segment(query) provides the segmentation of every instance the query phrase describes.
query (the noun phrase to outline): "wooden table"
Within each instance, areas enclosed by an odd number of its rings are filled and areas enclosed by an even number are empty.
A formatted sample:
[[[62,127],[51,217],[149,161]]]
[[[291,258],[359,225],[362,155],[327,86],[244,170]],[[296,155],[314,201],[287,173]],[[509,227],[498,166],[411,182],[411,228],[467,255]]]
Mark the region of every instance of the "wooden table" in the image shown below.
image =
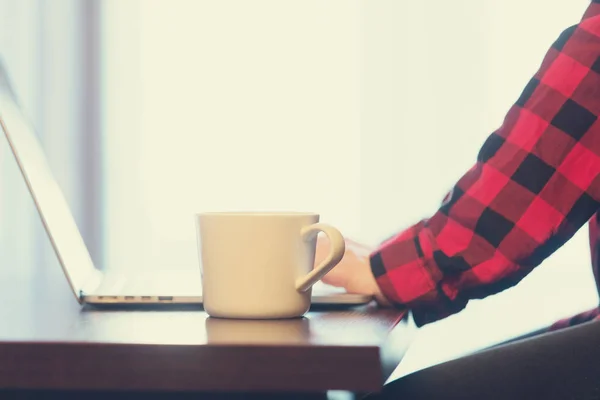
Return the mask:
[[[371,305],[354,309],[312,311],[303,319],[272,321],[246,321],[209,318],[200,308],[146,309],[98,309],[78,306],[55,260],[30,270],[4,263],[0,255],[0,389],[150,392],[223,392],[320,393],[330,390],[361,392],[377,391],[399,363],[413,335],[414,326],[394,310],[381,310]]]

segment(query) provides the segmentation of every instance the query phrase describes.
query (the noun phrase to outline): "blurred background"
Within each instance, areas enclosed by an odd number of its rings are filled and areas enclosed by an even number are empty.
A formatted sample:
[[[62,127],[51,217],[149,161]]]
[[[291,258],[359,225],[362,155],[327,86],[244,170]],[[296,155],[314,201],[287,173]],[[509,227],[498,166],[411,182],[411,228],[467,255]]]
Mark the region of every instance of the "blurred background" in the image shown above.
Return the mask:
[[[0,55],[9,70],[17,92],[41,140],[96,264],[103,268],[198,268],[193,215],[198,212],[228,210],[291,210],[320,212],[322,220],[340,228],[348,236],[372,245],[434,212],[448,189],[471,166],[484,139],[496,129],[560,32],[580,19],[589,0],[502,0],[415,1],[411,0],[171,0],[0,0]],[[599,304],[591,272],[586,228],[516,287],[484,300],[472,302],[463,313],[423,328],[397,373],[401,374],[522,334]],[[60,276],[48,242],[3,135],[0,139],[0,253],[5,261],[1,268],[14,268],[22,280],[33,274]]]

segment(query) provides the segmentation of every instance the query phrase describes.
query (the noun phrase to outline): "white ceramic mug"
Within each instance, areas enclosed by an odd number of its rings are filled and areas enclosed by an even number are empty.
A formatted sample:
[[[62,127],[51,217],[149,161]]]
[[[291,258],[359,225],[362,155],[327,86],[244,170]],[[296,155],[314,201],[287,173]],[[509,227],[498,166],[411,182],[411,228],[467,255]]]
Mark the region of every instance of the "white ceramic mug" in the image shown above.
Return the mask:
[[[340,232],[331,226],[319,223],[319,215],[313,213],[247,212],[219,212],[197,214],[198,246],[201,265],[204,310],[211,316],[226,318],[266,319],[299,317],[305,314],[311,306],[311,287],[342,260],[345,250],[344,239]],[[316,249],[316,239],[319,232],[324,232],[331,242],[330,254],[320,265],[313,269]]]

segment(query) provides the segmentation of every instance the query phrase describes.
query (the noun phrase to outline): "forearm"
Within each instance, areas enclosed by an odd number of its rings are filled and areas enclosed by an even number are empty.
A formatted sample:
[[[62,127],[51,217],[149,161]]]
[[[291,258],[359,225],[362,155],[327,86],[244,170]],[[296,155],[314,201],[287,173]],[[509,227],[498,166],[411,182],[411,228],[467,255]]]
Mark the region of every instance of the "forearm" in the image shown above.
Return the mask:
[[[411,309],[418,325],[424,325],[462,310],[470,299],[485,297],[515,285],[571,237],[598,210],[600,198],[600,130],[597,116],[600,111],[600,17],[594,17],[564,31],[550,49],[540,67],[507,115],[501,127],[487,138],[473,167],[463,175],[438,211],[430,218],[414,226],[381,245],[370,257],[371,267],[381,291],[393,304]]]

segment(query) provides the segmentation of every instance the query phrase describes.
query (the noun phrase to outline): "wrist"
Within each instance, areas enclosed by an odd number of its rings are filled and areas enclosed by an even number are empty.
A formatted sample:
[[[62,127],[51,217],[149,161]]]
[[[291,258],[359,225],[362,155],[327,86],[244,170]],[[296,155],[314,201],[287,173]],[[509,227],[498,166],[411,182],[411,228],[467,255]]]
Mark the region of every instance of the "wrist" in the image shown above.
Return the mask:
[[[380,290],[377,290],[377,291],[374,295],[376,302],[382,307],[388,308],[392,308],[393,304],[382,294]]]

